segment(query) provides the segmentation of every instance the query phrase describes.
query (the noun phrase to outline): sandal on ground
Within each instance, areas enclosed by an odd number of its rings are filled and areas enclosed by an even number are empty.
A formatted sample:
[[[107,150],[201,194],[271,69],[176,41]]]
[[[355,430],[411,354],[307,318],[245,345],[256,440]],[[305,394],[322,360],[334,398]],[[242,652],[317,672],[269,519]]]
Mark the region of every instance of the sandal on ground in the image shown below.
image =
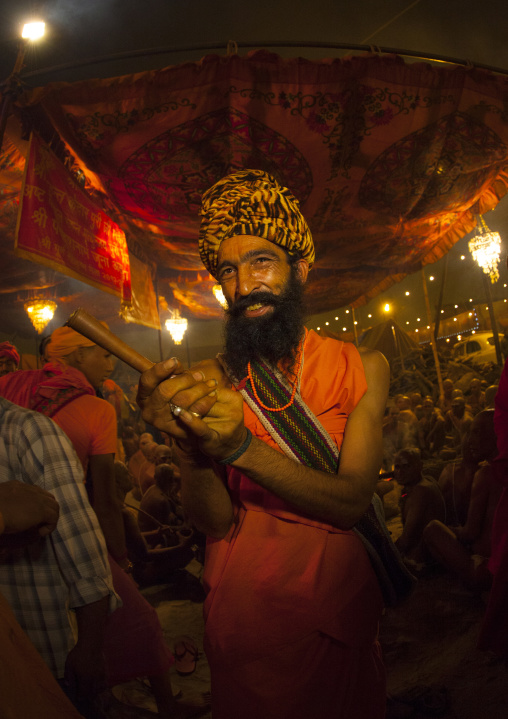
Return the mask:
[[[196,663],[199,655],[199,651],[193,639],[188,636],[180,636],[175,641],[174,645],[175,667],[178,674],[185,676],[192,674],[196,668]]]

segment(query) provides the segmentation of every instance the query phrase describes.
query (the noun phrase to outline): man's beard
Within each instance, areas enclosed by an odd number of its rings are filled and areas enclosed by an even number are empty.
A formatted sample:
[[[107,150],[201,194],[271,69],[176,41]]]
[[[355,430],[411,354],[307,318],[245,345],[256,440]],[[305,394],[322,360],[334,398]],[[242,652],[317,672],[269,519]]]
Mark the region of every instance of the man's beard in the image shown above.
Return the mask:
[[[274,366],[282,360],[286,362],[286,367],[291,371],[294,365],[297,352],[304,330],[304,306],[303,299],[304,287],[296,273],[296,267],[292,265],[290,276],[284,289],[280,295],[262,291],[252,293],[248,296],[239,298],[226,312],[227,319],[224,331],[225,343],[224,358],[238,381],[246,375],[249,361],[263,360]],[[245,317],[243,313],[249,306],[258,303],[273,305],[273,309],[268,314],[257,317]]]

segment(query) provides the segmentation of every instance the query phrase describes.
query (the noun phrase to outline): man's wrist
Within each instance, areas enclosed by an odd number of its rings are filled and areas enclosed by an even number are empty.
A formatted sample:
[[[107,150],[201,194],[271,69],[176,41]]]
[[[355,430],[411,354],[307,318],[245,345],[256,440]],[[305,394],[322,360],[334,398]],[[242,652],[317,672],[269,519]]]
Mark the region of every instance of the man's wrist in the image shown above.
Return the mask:
[[[243,443],[238,447],[236,451],[227,457],[220,460],[216,460],[218,464],[226,465],[230,465],[242,456],[247,450],[251,443],[252,439],[252,435],[251,431],[245,427],[246,433]]]

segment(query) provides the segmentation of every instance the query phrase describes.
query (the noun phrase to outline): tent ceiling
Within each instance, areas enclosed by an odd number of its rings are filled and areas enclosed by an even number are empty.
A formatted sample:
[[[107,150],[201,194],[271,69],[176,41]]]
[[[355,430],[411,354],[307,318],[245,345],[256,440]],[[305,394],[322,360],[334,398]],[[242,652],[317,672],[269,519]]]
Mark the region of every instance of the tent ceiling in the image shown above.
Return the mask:
[[[202,61],[121,78],[54,84],[28,92],[17,101],[16,114],[26,129],[35,129],[86,174],[87,187],[101,205],[125,229],[131,253],[154,266],[160,294],[189,317],[214,318],[222,313],[211,292],[213,279],[203,270],[197,252],[200,195],[215,181],[234,169],[248,167],[266,169],[288,186],[299,199],[316,241],[317,259],[308,286],[309,310],[314,313],[365,301],[423,265],[434,262],[475,225],[475,214],[492,209],[507,190],[508,126],[505,110],[508,81],[503,77],[470,68],[405,63],[400,57],[371,55],[330,61],[286,60],[264,51],[245,56],[206,57]],[[17,205],[27,144],[21,137],[20,125],[10,121],[0,165],[0,245],[5,259],[0,270],[4,304],[17,302],[26,288],[40,288],[76,302],[84,288],[77,283],[14,256],[12,251]],[[111,321],[115,305],[100,298],[98,308]]]

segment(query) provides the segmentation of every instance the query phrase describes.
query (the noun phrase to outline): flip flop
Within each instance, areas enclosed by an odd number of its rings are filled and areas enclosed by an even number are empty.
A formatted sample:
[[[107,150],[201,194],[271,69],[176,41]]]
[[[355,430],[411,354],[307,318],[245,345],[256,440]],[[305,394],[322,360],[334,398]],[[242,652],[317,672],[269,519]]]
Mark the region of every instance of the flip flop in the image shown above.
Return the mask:
[[[183,635],[177,638],[174,644],[175,668],[178,674],[184,676],[192,674],[196,668],[196,663],[199,655],[199,651],[194,641],[191,637]]]

